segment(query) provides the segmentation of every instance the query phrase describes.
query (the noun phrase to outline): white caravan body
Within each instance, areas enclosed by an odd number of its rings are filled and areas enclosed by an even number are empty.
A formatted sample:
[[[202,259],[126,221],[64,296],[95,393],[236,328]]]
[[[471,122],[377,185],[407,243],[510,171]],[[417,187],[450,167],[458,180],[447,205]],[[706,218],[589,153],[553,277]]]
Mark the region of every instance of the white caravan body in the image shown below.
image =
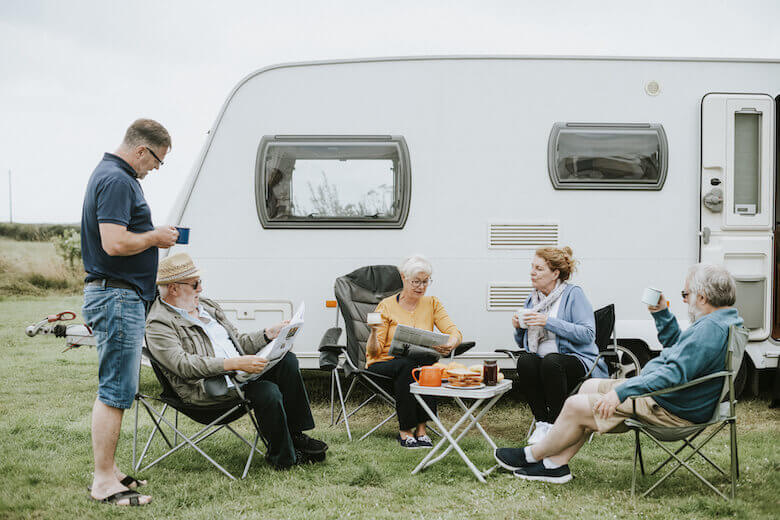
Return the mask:
[[[780,89],[780,61],[585,57],[416,57],[274,65],[246,76],[229,95],[171,214],[172,223],[191,227],[190,244],[170,251],[187,251],[205,269],[204,293],[222,302],[241,330],[255,330],[289,317],[300,302],[306,302],[305,329],[295,348],[303,368],[316,368],[321,334],[337,322],[336,309],[325,306],[333,298],[334,279],[367,264],[397,264],[406,256],[420,252],[432,261],[434,283],[427,292],[438,297],[466,339],[478,345],[465,355],[476,360],[495,357],[494,348],[514,347],[511,315],[530,292],[529,268],[536,247],[549,244],[571,246],[579,267],[571,282],[581,286],[595,308],[614,302],[617,337],[638,349],[660,350],[652,320],[640,299],[645,287],[661,288],[683,328],[688,324],[687,306],[680,299],[687,269],[698,261],[724,263],[739,279],[739,304],[751,329],[749,357],[756,369],[775,367],[780,346],[771,338],[776,302],[776,95]],[[336,166],[339,150],[348,150],[350,161],[361,155],[342,143],[382,141],[399,151],[391,169],[395,184],[385,188],[393,202],[383,209],[396,216],[383,225],[375,214],[351,222],[327,221],[298,199],[315,196],[311,174],[305,184],[298,183],[295,204],[300,208],[290,226],[278,225],[265,208],[271,163],[284,170],[287,184],[296,167],[268,145],[312,144],[299,156],[314,160],[319,149]],[[594,170],[608,170],[608,158],[589,157],[589,167],[577,167],[577,148],[603,130],[632,152],[631,132],[652,130],[657,137],[652,179],[634,179],[617,165],[617,184]],[[329,183],[348,193],[354,177],[336,172]],[[561,169],[574,168],[556,179],[550,162],[560,161]]]

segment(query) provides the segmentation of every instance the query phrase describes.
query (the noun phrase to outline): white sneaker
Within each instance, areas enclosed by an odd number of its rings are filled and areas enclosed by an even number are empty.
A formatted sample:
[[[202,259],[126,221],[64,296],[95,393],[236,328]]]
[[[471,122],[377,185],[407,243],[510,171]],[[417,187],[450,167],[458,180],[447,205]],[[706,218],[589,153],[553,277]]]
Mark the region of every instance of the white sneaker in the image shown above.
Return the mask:
[[[527,441],[528,445],[532,445],[537,444],[542,441],[552,428],[552,424],[540,421],[535,423],[535,429]]]

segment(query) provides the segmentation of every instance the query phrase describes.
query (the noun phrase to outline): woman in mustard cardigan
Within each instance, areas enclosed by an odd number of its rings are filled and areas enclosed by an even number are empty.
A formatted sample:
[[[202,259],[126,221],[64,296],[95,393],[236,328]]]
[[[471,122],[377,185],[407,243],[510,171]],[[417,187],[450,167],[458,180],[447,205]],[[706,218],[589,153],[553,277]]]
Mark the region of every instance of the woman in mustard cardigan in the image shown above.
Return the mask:
[[[399,267],[403,285],[402,291],[381,301],[375,311],[382,314],[382,323],[375,325],[371,325],[372,331],[366,343],[367,370],[392,378],[399,426],[398,442],[405,448],[431,448],[433,443],[426,433],[427,414],[410,393],[409,386],[413,381],[411,370],[421,364],[407,357],[392,357],[388,352],[397,325],[401,324],[432,331],[434,326],[442,333],[450,335],[447,344],[434,347],[441,355],[446,355],[461,342],[462,335],[450,318],[439,300],[432,296],[425,296],[425,292],[431,283],[432,266],[424,257],[417,255],[405,259]],[[435,398],[425,397],[426,402],[435,413],[436,409]]]

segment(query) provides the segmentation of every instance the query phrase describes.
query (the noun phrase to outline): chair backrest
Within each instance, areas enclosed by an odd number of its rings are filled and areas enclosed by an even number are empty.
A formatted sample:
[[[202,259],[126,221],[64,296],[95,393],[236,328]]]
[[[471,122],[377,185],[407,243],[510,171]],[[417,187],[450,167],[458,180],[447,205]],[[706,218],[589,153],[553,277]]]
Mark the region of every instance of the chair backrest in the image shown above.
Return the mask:
[[[610,304],[594,311],[595,327],[595,342],[600,352],[606,350],[612,343],[612,337],[616,319],[615,314],[615,309],[614,304]]]
[[[749,330],[743,326],[739,326],[732,325],[729,329],[729,335],[727,340],[728,348],[726,355],[725,370],[731,373],[731,377],[723,377],[724,381],[722,390],[719,401],[720,403],[729,393],[729,378],[733,381],[736,377],[741,365],[748,340]]]
[[[346,275],[337,278],[334,285],[334,291],[345,325],[347,348],[347,354],[354,365],[361,369],[365,367],[365,346],[371,330],[366,323],[367,313],[372,312],[381,300],[393,294],[400,292],[402,288],[402,282],[400,274],[397,268],[391,265],[375,265],[362,267]],[[350,364],[345,364],[345,371],[351,372]]]
[[[180,398],[174,389],[167,377],[163,368],[153,356],[147,347],[143,347],[142,351],[145,356],[149,359],[151,366],[158,381],[162,387],[161,397],[168,399],[173,399],[180,400]]]

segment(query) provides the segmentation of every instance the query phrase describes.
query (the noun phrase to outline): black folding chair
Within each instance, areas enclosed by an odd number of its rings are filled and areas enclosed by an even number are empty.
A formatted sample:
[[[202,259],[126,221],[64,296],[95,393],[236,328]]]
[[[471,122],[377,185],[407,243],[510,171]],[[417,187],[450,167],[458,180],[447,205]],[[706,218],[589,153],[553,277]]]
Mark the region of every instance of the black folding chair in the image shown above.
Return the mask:
[[[570,395],[575,394],[585,380],[589,379],[598,362],[603,359],[606,364],[610,378],[628,378],[640,373],[641,365],[638,359],[629,349],[618,344],[615,329],[616,316],[614,304],[610,304],[594,311],[595,329],[595,343],[600,351],[592,367],[579,382]],[[522,350],[518,349],[498,349],[494,351],[506,355],[516,362],[518,356]],[[536,421],[533,419],[529,429],[527,436],[532,432]]]
[[[228,477],[235,480],[234,476],[207,454],[198,444],[221,429],[226,428],[247,445],[250,449],[241,478],[246,477],[255,452],[264,455],[257,447],[258,440],[262,440],[267,449],[267,444],[260,431],[259,424],[250,403],[234,380],[238,398],[212,405],[195,405],[182,401],[169,382],[164,369],[151,354],[147,347],[142,350],[148,359],[157,379],[163,388],[159,397],[154,397],[139,393],[135,396],[136,402],[135,421],[133,441],[133,469],[138,471],[158,431],[169,450],[139,471],[145,471],[185,446],[191,447]],[[138,432],[138,412],[140,405],[144,408],[154,424],[154,428],[148,438],[140,457],[136,460]],[[230,424],[248,414],[256,433],[252,444],[235,430]],[[193,435],[188,437],[178,427],[179,412],[205,427]],[[226,383],[222,376],[208,379],[205,389],[225,387]],[[172,424],[165,414],[169,407],[175,410],[174,422]],[[173,432],[173,443],[164,432],[163,424],[168,426]],[[159,411],[152,405],[153,400],[164,405]],[[178,437],[183,439],[180,443]]]
[[[367,313],[373,312],[379,302],[383,299],[399,292],[402,288],[402,281],[397,268],[391,265],[364,266],[335,280],[334,289],[339,311],[343,318],[346,331],[346,345],[337,344],[343,330],[338,326],[328,329],[323,336],[319,350],[331,356],[321,356],[321,368],[331,371],[331,425],[345,423],[349,439],[352,440],[348,419],[377,397],[392,407],[393,412],[358,440],[362,440],[396,416],[395,400],[388,390],[392,383],[392,379],[366,370],[365,348],[371,330],[366,323]],[[347,412],[346,403],[358,384],[367,389],[371,395],[351,412]],[[343,354],[344,358],[343,368],[346,379],[351,382],[344,397],[339,379],[338,362],[333,362],[334,356],[338,357]],[[458,355],[473,347],[475,342],[462,343],[453,351],[453,355]],[[340,403],[340,410],[334,421],[334,409],[336,392]]]

